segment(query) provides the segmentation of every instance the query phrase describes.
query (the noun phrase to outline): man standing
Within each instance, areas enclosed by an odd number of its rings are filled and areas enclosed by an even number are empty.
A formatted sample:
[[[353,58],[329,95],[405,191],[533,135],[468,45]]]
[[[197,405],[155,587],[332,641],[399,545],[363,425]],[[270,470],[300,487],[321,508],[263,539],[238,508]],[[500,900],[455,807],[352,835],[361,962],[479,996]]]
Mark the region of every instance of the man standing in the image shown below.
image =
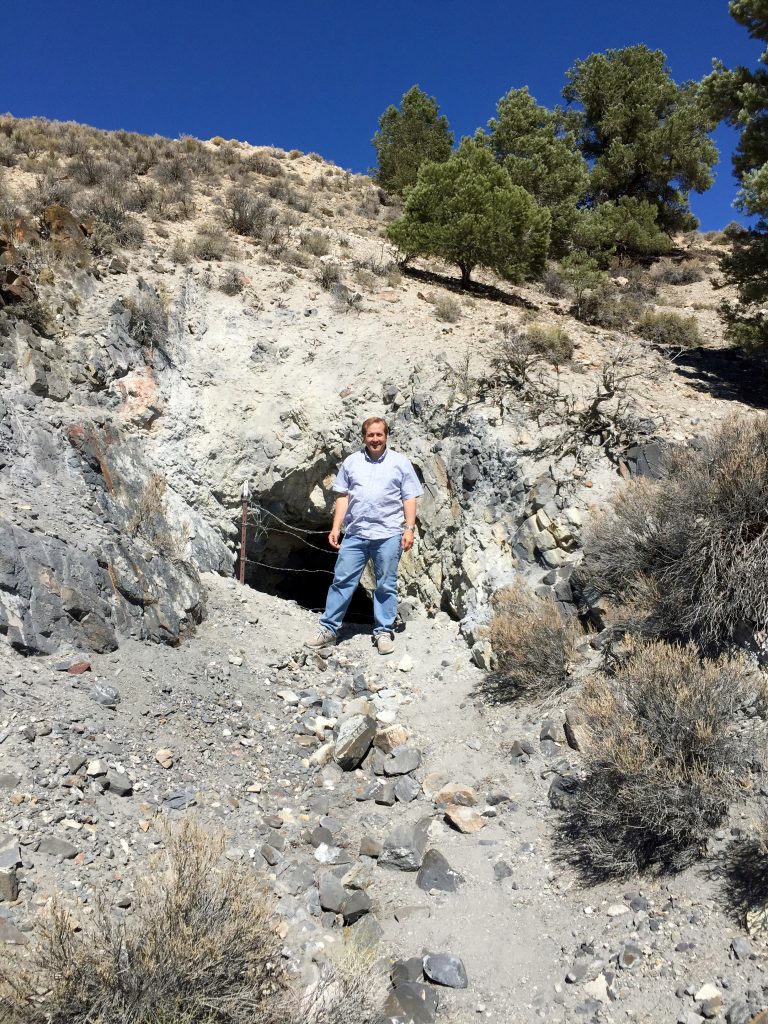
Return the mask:
[[[332,547],[339,551],[334,576],[317,634],[305,642],[305,646],[316,649],[335,644],[345,614],[368,561],[372,560],[376,578],[373,600],[374,621],[373,640],[380,654],[390,654],[394,649],[394,624],[397,611],[397,571],[401,552],[410,550],[413,545],[416,519],[416,500],[423,492],[411,462],[404,456],[388,448],[388,425],[382,418],[370,417],[362,425],[363,448],[344,459],[333,486],[336,497],[333,523],[327,539]],[[344,539],[339,541],[343,526]]]

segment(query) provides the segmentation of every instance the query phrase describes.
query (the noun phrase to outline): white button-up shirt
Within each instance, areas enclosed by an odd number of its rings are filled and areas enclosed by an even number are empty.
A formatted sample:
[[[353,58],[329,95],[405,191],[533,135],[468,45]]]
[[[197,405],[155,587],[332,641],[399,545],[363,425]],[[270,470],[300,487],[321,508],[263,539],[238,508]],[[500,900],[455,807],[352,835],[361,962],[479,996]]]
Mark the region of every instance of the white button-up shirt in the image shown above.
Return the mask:
[[[387,448],[378,460],[371,459],[365,447],[346,458],[342,464],[333,485],[333,491],[340,495],[349,495],[349,505],[343,526],[345,534],[369,540],[385,539],[403,532],[403,501],[423,495],[423,490],[412,464],[406,456]]]

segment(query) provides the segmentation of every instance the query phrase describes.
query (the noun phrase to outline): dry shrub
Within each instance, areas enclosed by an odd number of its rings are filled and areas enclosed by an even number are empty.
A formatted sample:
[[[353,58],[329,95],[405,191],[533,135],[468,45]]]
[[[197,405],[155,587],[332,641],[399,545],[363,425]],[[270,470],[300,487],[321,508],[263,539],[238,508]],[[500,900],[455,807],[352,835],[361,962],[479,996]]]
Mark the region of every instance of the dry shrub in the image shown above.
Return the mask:
[[[301,247],[314,256],[319,257],[326,255],[330,252],[331,246],[330,238],[322,232],[318,231],[312,231],[302,236],[300,243]]]
[[[619,491],[607,516],[592,528],[585,541],[585,559],[574,575],[574,581],[591,604],[605,598],[619,605],[615,612],[618,624],[658,638],[696,642],[704,648],[720,649],[744,638],[745,634],[767,634],[768,622],[768,417],[730,418],[697,450],[680,451],[671,459],[669,476],[661,482],[635,481]]]
[[[331,262],[327,262],[321,264],[317,277],[318,282],[324,290],[330,290],[341,282],[341,270],[337,264]]]
[[[451,296],[445,295],[440,295],[434,302],[435,315],[437,319],[444,322],[453,323],[457,322],[461,317],[462,309],[461,304]]]
[[[518,581],[512,586],[497,592],[492,599],[493,616],[488,627],[488,634],[497,667],[488,678],[488,690],[498,702],[517,699],[538,700],[559,692],[566,686],[574,653],[576,631],[572,620],[564,617],[553,599],[537,597],[526,584]]]
[[[227,191],[223,213],[226,225],[237,234],[253,238],[264,239],[271,227],[275,225],[278,215],[265,196],[257,194],[242,186],[234,186]]]
[[[191,243],[191,252],[197,258],[208,261],[219,261],[231,253],[231,245],[225,231],[217,225],[212,223],[208,223],[200,226]]]
[[[555,366],[560,366],[570,361],[576,348],[568,332],[556,325],[531,324],[526,331],[531,343],[531,348],[533,352],[539,355],[547,362]]]
[[[168,314],[166,302],[157,292],[145,287],[134,297],[126,299],[124,303],[130,314],[128,329],[130,335],[140,346],[165,352],[168,339]]]
[[[559,826],[563,858],[577,865],[590,881],[626,876],[653,868],[664,871],[678,871],[702,856],[711,830],[720,824],[747,771],[750,753],[739,731],[738,715],[758,697],[759,682],[739,660],[702,661],[696,647],[634,642],[614,677],[594,676],[587,681],[580,705],[589,736],[584,756],[584,775]]]
[[[605,329],[627,331],[631,323],[635,321],[642,315],[643,309],[642,299],[630,292],[618,292],[609,285],[603,285],[586,292],[574,312],[578,319],[585,323]]]
[[[48,173],[37,177],[33,185],[26,191],[25,202],[31,213],[40,214],[49,206],[54,205],[71,206],[74,193],[74,189],[71,183],[63,178]]]
[[[176,237],[173,241],[167,253],[169,259],[174,263],[180,265],[184,265],[190,262],[191,256],[188,248],[183,239]]]
[[[676,262],[668,261],[661,261],[653,272],[653,277],[658,283],[675,286],[679,286],[699,282],[705,278],[705,268],[702,262],[698,260]]]
[[[138,889],[133,917],[116,920],[104,898],[98,902],[94,918],[80,933],[72,932],[66,909],[55,904],[48,922],[43,926],[30,974],[2,972],[20,1023],[87,1024],[95,1020],[115,1024],[148,1024],[159,1020],[189,1024],[270,1024],[284,1021],[277,996],[285,988],[279,940],[272,927],[272,904],[248,869],[220,862],[225,842],[188,820],[167,836],[165,870]],[[34,996],[40,985],[48,993],[41,1005]]]
[[[228,268],[222,276],[219,282],[219,290],[227,295],[232,296],[242,293],[245,286],[245,282],[242,274],[235,268]]]
[[[224,862],[225,835],[209,833],[190,819],[165,834],[165,863],[158,872],[146,872],[137,888],[132,917],[116,919],[104,896],[96,902],[95,912],[80,932],[73,932],[68,914],[61,904],[54,904],[48,920],[42,925],[29,970],[20,971],[17,964],[0,964],[0,992],[9,1020],[17,1024],[92,1024],[95,1020],[116,1024],[350,1024],[384,1024],[376,1007],[380,999],[371,950],[356,950],[326,969],[318,985],[306,996],[290,988],[277,932],[274,901],[250,867]]]
[[[646,310],[636,326],[636,332],[651,342],[687,348],[699,345],[702,341],[697,320],[693,316],[685,317],[673,312]]]

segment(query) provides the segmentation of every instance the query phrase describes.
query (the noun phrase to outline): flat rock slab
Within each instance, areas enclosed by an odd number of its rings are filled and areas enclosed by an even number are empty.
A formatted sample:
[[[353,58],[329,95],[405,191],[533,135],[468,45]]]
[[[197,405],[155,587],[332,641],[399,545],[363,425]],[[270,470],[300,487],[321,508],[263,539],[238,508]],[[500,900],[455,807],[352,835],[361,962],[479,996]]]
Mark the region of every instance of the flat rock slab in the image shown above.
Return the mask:
[[[423,958],[423,968],[425,977],[434,983],[453,988],[466,988],[468,984],[467,974],[462,961],[458,956],[448,953],[428,953]]]
[[[77,855],[78,849],[73,844],[66,840],[53,836],[45,836],[41,840],[38,848],[39,852],[65,859],[72,859]]]
[[[417,871],[421,865],[427,843],[429,819],[425,818],[412,825],[404,824],[395,828],[385,839],[383,850],[378,860],[380,866],[396,870],[411,871]]]
[[[18,775],[11,773],[2,773],[0,776],[0,789],[9,790],[15,789],[20,784],[20,778]]]
[[[460,784],[451,783],[444,786],[434,794],[433,799],[436,804],[443,805],[454,805],[470,807],[475,806],[477,802],[477,796],[475,791],[472,787]]]
[[[451,825],[463,834],[471,834],[478,831],[487,825],[488,819],[484,817],[473,808],[459,805],[448,805],[445,810],[445,817]]]
[[[417,886],[427,892],[434,889],[439,891],[452,892],[456,891],[464,880],[463,876],[452,868],[446,858],[437,849],[429,849],[424,857],[416,879]]]
[[[419,750],[415,748],[404,746],[399,746],[394,749],[387,756],[383,766],[385,775],[392,776],[406,775],[420,767],[421,763],[421,754]]]

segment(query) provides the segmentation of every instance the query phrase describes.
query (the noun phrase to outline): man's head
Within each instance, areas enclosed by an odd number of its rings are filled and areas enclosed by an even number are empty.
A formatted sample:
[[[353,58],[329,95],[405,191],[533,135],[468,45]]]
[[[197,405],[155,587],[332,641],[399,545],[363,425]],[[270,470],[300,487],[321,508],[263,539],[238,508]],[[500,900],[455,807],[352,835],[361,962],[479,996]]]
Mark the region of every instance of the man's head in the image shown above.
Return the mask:
[[[370,417],[362,423],[361,433],[363,441],[370,457],[375,458],[379,458],[383,453],[386,448],[388,436],[388,426],[385,420],[379,417]]]

